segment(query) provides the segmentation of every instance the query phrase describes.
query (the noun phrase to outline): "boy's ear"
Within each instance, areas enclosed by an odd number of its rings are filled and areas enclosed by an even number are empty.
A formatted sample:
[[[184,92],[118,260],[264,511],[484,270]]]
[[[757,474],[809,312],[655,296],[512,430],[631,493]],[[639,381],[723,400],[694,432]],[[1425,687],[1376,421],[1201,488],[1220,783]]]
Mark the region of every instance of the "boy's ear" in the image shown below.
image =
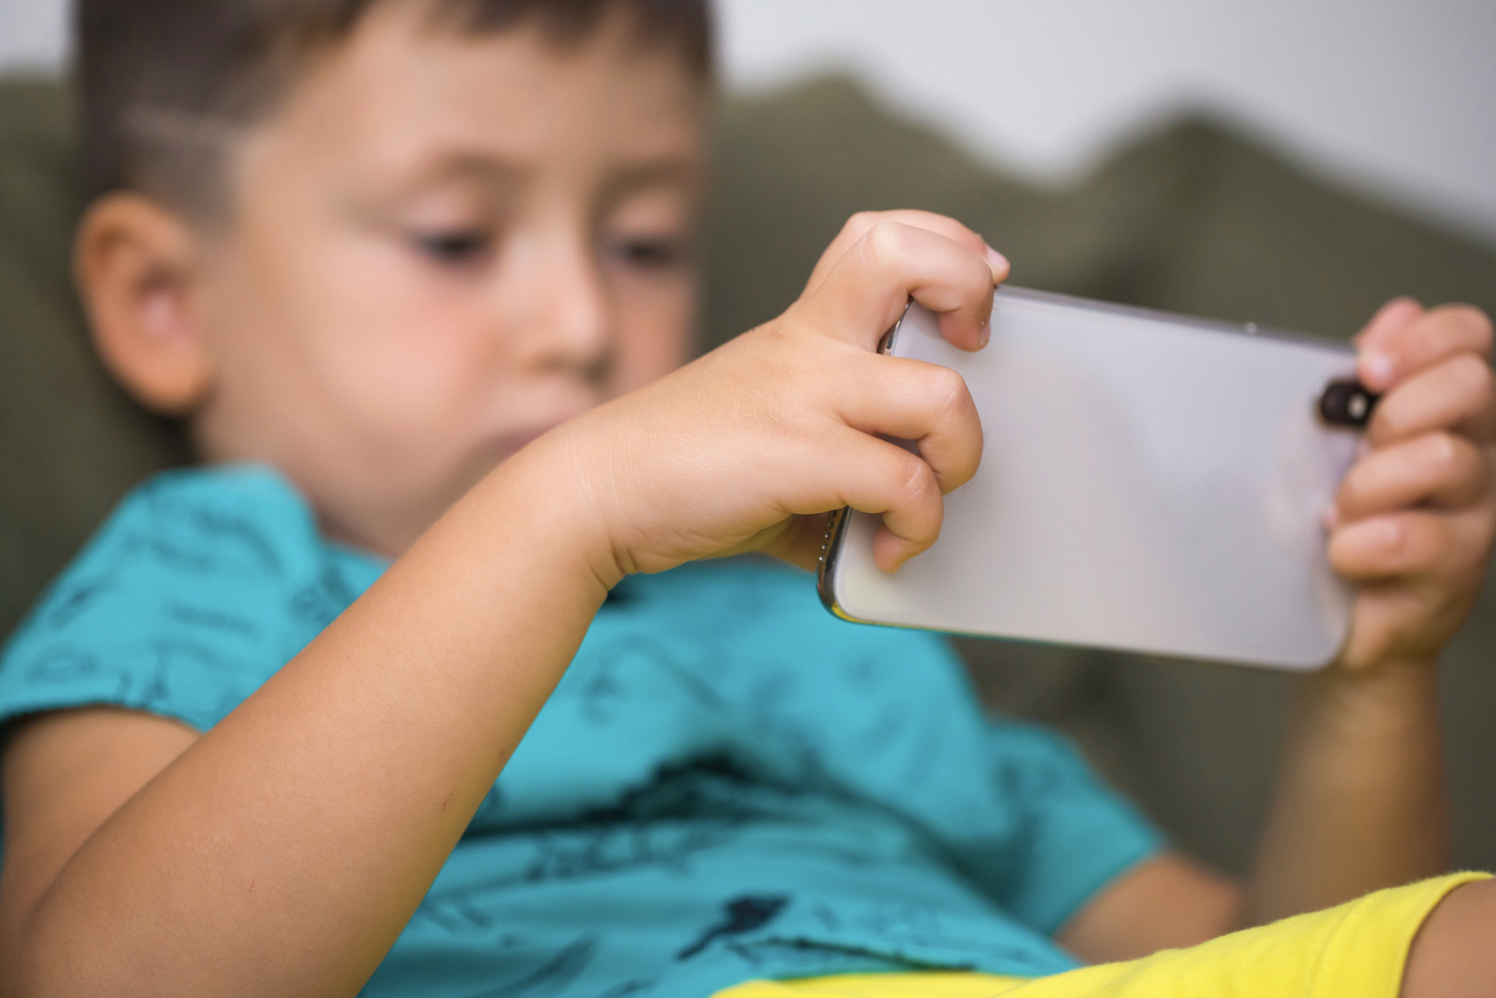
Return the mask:
[[[179,216],[139,193],[117,193],[104,196],[90,206],[79,227],[75,245],[75,273],[96,348],[113,375],[145,406],[168,415],[184,415],[197,407],[209,391],[212,370],[201,318],[198,250],[193,232]]]

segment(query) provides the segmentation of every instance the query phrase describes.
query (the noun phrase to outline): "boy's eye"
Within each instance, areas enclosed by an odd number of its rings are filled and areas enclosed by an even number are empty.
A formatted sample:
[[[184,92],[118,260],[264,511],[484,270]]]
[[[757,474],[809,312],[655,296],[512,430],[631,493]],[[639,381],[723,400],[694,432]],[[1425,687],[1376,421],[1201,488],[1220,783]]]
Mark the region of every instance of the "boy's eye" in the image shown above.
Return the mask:
[[[423,254],[440,263],[449,264],[459,264],[471,262],[483,256],[492,247],[492,235],[482,230],[453,230],[421,234],[414,237],[414,242]]]
[[[666,269],[679,266],[686,261],[689,251],[688,243],[680,238],[638,238],[613,240],[607,244],[607,255],[625,265],[647,269]]]

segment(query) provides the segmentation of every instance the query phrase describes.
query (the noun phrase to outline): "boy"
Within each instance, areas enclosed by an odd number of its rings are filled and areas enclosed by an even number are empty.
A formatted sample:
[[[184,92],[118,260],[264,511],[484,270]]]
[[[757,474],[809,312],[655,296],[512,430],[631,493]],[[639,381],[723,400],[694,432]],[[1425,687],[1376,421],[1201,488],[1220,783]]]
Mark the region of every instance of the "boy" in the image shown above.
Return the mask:
[[[786,314],[683,369],[692,313],[691,210],[700,181],[706,26],[700,5],[662,0],[336,0],[228,3],[86,2],[80,18],[89,169],[99,196],[78,234],[78,274],[101,355],[145,404],[187,416],[209,468],[158,479],[127,501],[20,630],[0,663],[0,718],[14,722],[6,749],[0,934],[8,993],[549,995],[706,994],[748,979],[964,967],[1028,979],[1090,961],[1128,959],[1437,872],[1445,864],[1433,663],[1478,590],[1492,538],[1490,324],[1473,311],[1390,303],[1363,333],[1363,377],[1388,393],[1332,521],[1331,558],[1364,588],[1343,660],[1308,684],[1277,807],[1250,891],[1165,850],[1155,833],[1043,733],[983,721],[939,645],[920,636],[846,627],[823,615],[799,573],[733,560],[634,578],[725,553],[762,552],[808,567],[826,511],[848,504],[885,515],[878,560],[889,571],[931,543],[943,494],[968,479],[980,455],[980,427],[958,377],[871,351],[910,295],[937,310],[953,343],[979,349],[1003,259],[956,222],[914,212],[851,220]],[[1371,963],[1394,990],[1412,932],[1457,880],[1421,892]],[[1430,923],[1429,944],[1442,913],[1490,900],[1479,886],[1461,889]],[[918,458],[880,440],[878,433],[919,439]]]

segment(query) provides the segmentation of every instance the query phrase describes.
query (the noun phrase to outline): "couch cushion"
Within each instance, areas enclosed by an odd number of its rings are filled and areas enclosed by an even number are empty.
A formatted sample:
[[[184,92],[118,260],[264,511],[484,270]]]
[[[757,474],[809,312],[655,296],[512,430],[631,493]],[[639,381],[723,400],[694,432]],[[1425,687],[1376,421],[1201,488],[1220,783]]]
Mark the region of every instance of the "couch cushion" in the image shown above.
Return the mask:
[[[14,80],[0,85],[0,469],[0,633],[8,633],[41,588],[56,574],[126,489],[156,470],[183,458],[180,434],[136,407],[109,381],[90,348],[70,278],[71,237],[80,209],[66,94],[53,83]]]

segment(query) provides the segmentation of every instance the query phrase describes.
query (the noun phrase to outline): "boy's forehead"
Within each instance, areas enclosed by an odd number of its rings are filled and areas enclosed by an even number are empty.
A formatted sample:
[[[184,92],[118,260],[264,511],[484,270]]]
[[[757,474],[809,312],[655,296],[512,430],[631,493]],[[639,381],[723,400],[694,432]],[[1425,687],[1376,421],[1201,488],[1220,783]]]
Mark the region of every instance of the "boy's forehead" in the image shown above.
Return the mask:
[[[606,16],[588,36],[563,48],[533,25],[473,35],[435,27],[411,4],[386,4],[372,12],[350,38],[306,75],[277,118],[282,130],[329,151],[355,152],[364,167],[405,175],[435,168],[486,178],[562,160],[574,167],[607,166],[620,174],[620,182],[679,179],[700,158],[706,87],[671,46],[644,44],[619,10]]]

